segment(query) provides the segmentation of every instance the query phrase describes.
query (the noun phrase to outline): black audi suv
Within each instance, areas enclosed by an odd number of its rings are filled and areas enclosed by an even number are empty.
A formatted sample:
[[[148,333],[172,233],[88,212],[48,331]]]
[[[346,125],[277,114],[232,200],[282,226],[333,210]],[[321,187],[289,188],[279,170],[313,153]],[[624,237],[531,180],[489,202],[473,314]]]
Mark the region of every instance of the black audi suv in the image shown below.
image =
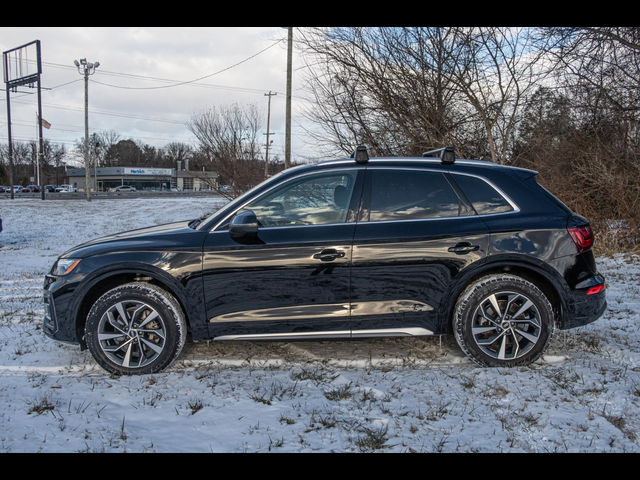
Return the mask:
[[[44,295],[45,309],[44,332],[55,340],[87,347],[104,370],[119,375],[151,374],[164,370],[178,358],[189,336],[193,341],[289,341],[454,335],[463,351],[479,366],[510,367],[532,364],[543,356],[555,332],[587,325],[602,317],[607,305],[605,279],[598,272],[593,252],[594,235],[587,219],[577,215],[537,183],[535,172],[478,161],[456,160],[451,149],[441,151],[442,158],[370,158],[363,148],[352,158],[286,170],[208,217],[116,235],[84,244],[62,255],[45,279]]]

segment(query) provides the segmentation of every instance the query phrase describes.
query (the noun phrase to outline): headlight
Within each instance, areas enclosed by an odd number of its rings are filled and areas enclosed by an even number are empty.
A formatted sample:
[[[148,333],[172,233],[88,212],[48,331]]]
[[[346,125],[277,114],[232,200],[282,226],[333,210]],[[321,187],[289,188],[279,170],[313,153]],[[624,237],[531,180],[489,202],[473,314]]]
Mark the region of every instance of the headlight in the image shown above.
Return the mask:
[[[54,268],[53,275],[56,276],[65,276],[70,274],[79,264],[80,260],[67,259],[65,260],[59,260],[56,264]]]

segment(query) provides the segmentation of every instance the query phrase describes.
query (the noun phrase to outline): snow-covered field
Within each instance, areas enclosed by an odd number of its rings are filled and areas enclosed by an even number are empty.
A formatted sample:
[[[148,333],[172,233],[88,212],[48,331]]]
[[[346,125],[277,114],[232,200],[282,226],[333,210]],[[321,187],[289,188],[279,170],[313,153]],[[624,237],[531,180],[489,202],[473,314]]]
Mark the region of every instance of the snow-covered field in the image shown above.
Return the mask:
[[[191,345],[169,373],[143,378],[113,378],[97,368],[89,354],[48,340],[40,330],[42,278],[60,253],[84,241],[117,232],[196,217],[219,208],[222,202],[211,199],[174,199],[80,202],[0,201],[0,215],[6,226],[0,237],[0,452],[371,452],[640,452],[640,258],[618,257],[599,261],[611,285],[609,314],[597,324],[569,334],[557,335],[547,359],[531,368],[512,370],[491,370],[473,367],[451,341],[435,339],[379,340],[365,342]]]

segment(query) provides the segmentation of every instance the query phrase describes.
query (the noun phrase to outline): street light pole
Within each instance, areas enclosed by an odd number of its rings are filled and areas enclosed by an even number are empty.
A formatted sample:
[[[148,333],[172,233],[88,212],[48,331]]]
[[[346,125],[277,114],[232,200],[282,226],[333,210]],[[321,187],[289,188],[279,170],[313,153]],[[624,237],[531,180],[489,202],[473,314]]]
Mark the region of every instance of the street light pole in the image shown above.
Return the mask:
[[[95,74],[96,70],[100,65],[99,61],[95,63],[90,63],[85,59],[74,62],[80,74],[84,76],[85,82],[85,162],[85,170],[86,174],[85,181],[85,188],[87,195],[87,201],[92,202],[91,193],[91,181],[90,162],[89,129],[89,77]]]

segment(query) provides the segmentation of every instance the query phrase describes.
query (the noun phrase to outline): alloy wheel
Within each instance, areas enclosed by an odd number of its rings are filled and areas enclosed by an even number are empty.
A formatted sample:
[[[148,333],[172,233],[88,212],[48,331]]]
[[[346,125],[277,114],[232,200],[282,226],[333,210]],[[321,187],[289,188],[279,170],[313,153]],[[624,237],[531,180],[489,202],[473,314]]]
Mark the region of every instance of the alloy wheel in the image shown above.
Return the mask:
[[[481,350],[485,354],[496,360],[503,361],[513,361],[523,358],[532,351],[541,340],[543,333],[542,321],[540,312],[534,302],[525,295],[513,292],[499,292],[489,296],[480,303],[473,316],[472,335],[476,344]]]
[[[137,301],[124,301],[111,306],[102,316],[98,329],[98,339],[101,350],[114,364],[127,369],[141,369],[151,364],[165,351],[167,332],[165,321],[155,308],[146,303]]]

